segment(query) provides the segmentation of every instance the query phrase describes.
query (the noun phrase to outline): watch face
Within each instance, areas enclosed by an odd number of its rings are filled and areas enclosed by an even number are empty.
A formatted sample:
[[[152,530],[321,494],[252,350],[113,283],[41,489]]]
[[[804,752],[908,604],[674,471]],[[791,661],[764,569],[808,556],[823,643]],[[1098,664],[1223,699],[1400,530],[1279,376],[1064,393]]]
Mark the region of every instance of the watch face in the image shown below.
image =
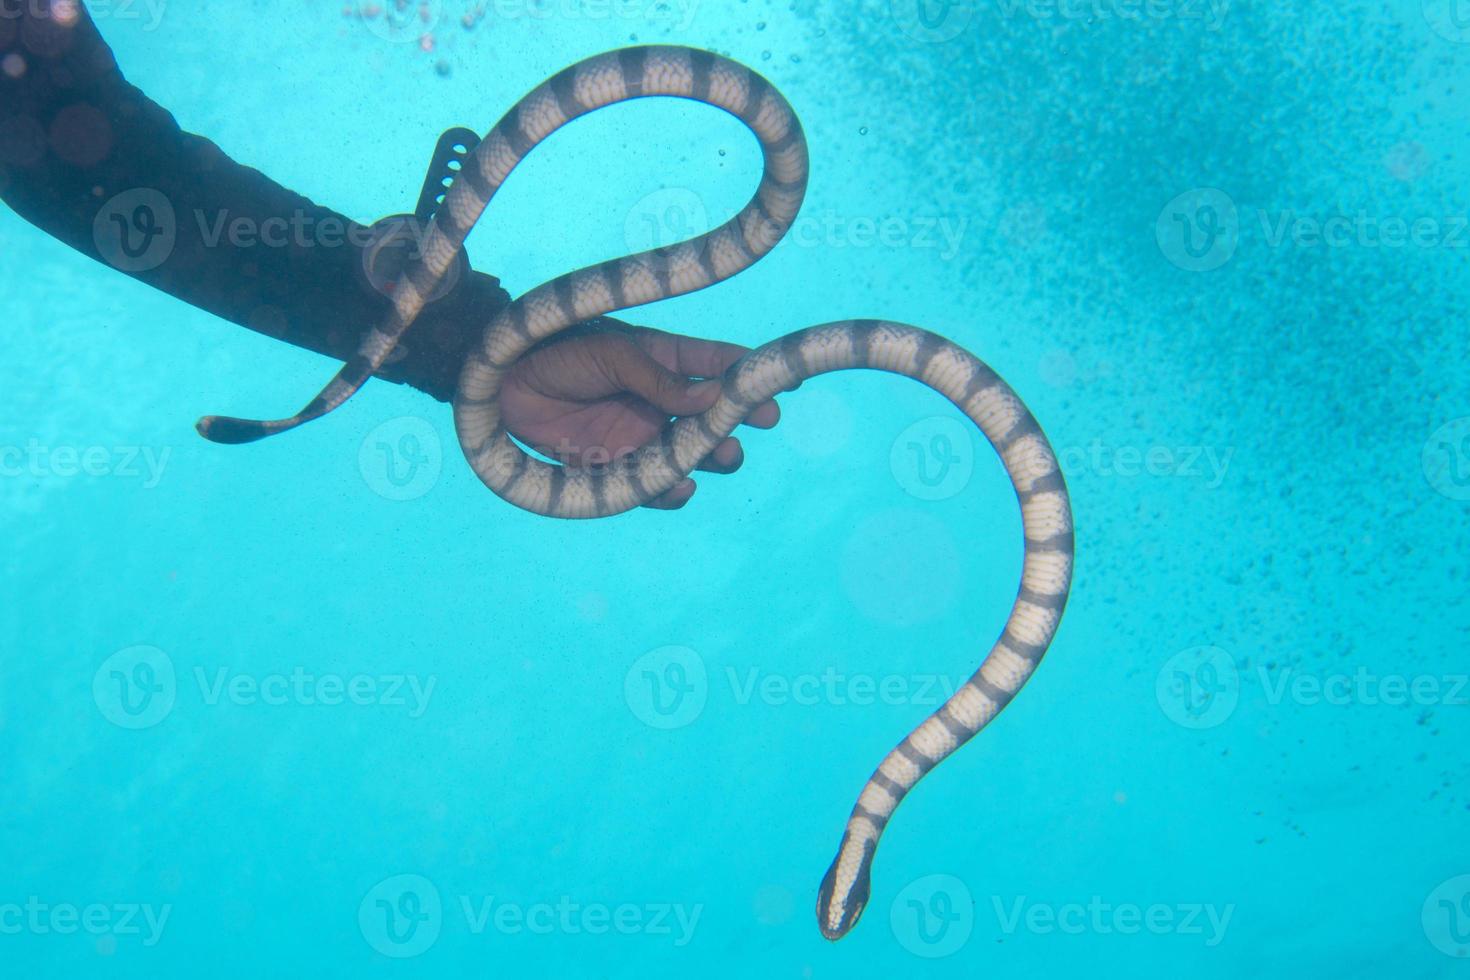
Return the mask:
[[[392,299],[402,281],[422,261],[424,241],[432,224],[412,215],[395,215],[379,220],[369,230],[369,241],[363,252],[364,267],[368,280],[377,291]],[[458,250],[445,271],[425,294],[425,304],[433,303],[452,291],[465,271],[467,264],[463,250]],[[440,236],[441,245],[446,244]]]

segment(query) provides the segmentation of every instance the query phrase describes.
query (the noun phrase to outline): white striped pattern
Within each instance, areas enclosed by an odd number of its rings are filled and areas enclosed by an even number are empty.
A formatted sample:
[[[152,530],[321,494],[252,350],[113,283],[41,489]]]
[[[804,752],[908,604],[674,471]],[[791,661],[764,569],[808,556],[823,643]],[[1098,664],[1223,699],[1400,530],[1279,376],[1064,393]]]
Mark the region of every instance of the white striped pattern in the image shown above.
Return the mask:
[[[852,928],[867,902],[872,858],[881,832],[903,796],[932,768],[992,720],[1032,674],[1057,628],[1071,577],[1071,514],[1055,456],[1031,415],[1009,386],[965,350],[912,326],[882,321],[846,321],[807,329],[754,350],[727,372],[722,395],[701,417],[671,423],[662,440],[613,467],[594,470],[549,465],[526,455],[502,427],[496,401],[506,371],[533,343],[582,320],[693,291],[737,274],[769,251],[790,227],[804,197],[808,153],[794,114],[777,91],[738,64],[684,49],[653,48],[602,55],[562,73],[562,102],[538,90],[516,112],[519,127],[532,143],[583,112],[632,96],[658,94],[697,98],[741,116],[763,142],[766,174],[753,201],[730,222],[692,241],[574,272],[535,289],[497,317],[462,375],[454,417],[465,455],[486,486],[510,502],[543,515],[570,518],[606,517],[646,503],[673,487],[738,426],[751,409],[802,381],[829,371],[866,367],[908,375],[938,390],[956,404],[997,448],[1020,498],[1026,541],[1023,586],[1004,630],[970,681],[886,757],[858,797],[836,857],[819,890],[817,912],[822,934],[835,940]],[[496,166],[485,176],[497,186],[509,170],[494,147]],[[561,112],[567,98],[575,98],[575,112]]]
[[[761,141],[766,173],[752,200],[729,222],[694,240],[573,272],[532,290],[495,316],[462,371],[455,401],[455,426],[467,460],[485,485],[512,503],[540,514],[569,518],[603,517],[643,505],[673,487],[738,426],[755,406],[815,375],[852,368],[873,368],[912,377],[944,394],[977,425],[998,451],[1021,503],[1025,544],[1022,587],[1001,635],[968,682],[884,758],[859,795],[817,898],[818,925],[827,938],[838,939],[853,927],[868,901],[870,868],[879,837],[899,802],[925,774],[990,722],[1028,680],[1056,633],[1072,574],[1072,523],[1069,502],[1054,453],[1031,415],[1010,387],[971,354],[929,332],[889,321],[846,321],[810,328],[765,345],[731,366],[716,404],[701,416],[672,422],[658,442],[601,471],[550,465],[529,457],[504,430],[497,400],[506,372],[533,344],[581,321],[652,301],[692,292],[736,275],[768,253],[788,231],[803,201],[808,173],[807,147],[797,118],[784,98],[759,75],[714,54],[684,48],[648,47],[618,50],[574,65],[540,86],[514,107],[481,142],[450,189],[425,239],[424,256],[407,271],[394,299],[394,313],[371,333],[357,357],[299,416],[274,422],[210,419],[200,429],[226,441],[246,441],[320,416],[345,400],[385,361],[463,245],[464,239],[505,180],[531,149],[569,121],[600,107],[631,98],[660,95],[689,98],[725,109],[745,121]]]

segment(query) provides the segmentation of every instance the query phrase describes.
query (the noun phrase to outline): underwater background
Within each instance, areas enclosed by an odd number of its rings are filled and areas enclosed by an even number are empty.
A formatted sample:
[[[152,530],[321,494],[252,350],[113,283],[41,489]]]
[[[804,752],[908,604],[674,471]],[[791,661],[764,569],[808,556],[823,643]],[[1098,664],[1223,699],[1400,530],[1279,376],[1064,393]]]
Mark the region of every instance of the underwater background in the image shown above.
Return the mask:
[[[356,2],[87,3],[128,79],[234,158],[361,222],[411,209],[437,134],[455,124],[486,131],[519,96],[570,62],[629,43],[681,43],[719,50],[765,73],[797,107],[811,144],[814,179],[793,235],[750,271],[703,292],[622,314],[635,323],[755,345],[807,325],[855,316],[891,317],[946,334],[994,366],[1028,402],[1060,454],[1073,497],[1079,556],[1071,605],[1045,664],[1009,711],[912,794],[885,835],[864,920],[835,946],[819,936],[812,907],[855,795],[885,752],[972,672],[1004,621],[1020,570],[1018,508],[994,454],[941,397],[902,378],[854,372],[818,378],[786,397],[777,430],[742,433],[749,460],[736,477],[707,476],[684,511],[562,523],[521,512],[488,494],[461,459],[447,406],[379,381],[326,420],[249,448],[212,446],[191,429],[201,414],[272,415],[305,402],[335,365],[209,316],[87,260],[1,210],[0,431],[0,975],[19,977],[926,977],[1470,977],[1470,603],[1466,603],[1470,489],[1470,138],[1470,7],[1461,0],[1249,4],[1236,0],[874,0],[804,3],[691,0],[438,0],[402,11]],[[660,99],[605,109],[559,133],[520,167],[469,240],[470,260],[518,294],[557,274],[724,222],[759,180],[758,146],[738,122],[709,107]]]

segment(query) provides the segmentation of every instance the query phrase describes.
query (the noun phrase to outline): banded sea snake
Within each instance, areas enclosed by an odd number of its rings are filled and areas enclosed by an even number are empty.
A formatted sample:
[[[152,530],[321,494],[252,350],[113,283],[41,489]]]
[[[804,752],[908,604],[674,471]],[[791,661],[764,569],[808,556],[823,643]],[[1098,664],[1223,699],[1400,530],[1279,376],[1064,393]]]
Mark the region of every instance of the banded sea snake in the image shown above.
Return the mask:
[[[1020,502],[1025,541],[1021,586],[1002,633],[972,677],[889,753],[866,783],[847,822],[838,851],[819,889],[816,913],[823,936],[836,940],[852,929],[868,900],[870,871],[878,839],[897,805],[922,777],[990,722],[1029,679],[1055,634],[1069,591],[1073,558],[1073,528],[1068,494],[1053,450],[1030,412],[1006,383],[970,353],[933,333],[891,321],[847,320],[804,329],[751,351],[726,372],[718,401],[704,413],[668,424],[659,440],[612,466],[581,468],[550,464],[528,456],[503,428],[496,398],[509,368],[532,345],[574,324],[617,311],[694,291],[735,276],[774,248],[795,221],[808,181],[808,146],[792,107],[767,80],[742,65],[697,49],[657,46],[620,49],[574,64],[536,88],[508,112],[466,160],[423,238],[420,255],[393,293],[394,307],[327,387],[298,416],[269,423],[209,416],[197,424],[204,437],[227,444],[253,441],[322,416],[345,401],[383,364],[457,255],[472,227],[513,169],[535,146],[572,119],[623,100],[655,96],[682,97],[724,109],[744,122],[761,141],[765,170],[755,197],[725,225],[685,242],[588,267],[540,285],[498,312],[463,368],[454,405],[454,422],[466,459],[486,486],[511,503],[539,514],[567,518],[607,517],[637,507],[676,486],[755,406],[813,376],[850,367],[883,370],[914,378],[944,395],[978,426],[999,454]]]

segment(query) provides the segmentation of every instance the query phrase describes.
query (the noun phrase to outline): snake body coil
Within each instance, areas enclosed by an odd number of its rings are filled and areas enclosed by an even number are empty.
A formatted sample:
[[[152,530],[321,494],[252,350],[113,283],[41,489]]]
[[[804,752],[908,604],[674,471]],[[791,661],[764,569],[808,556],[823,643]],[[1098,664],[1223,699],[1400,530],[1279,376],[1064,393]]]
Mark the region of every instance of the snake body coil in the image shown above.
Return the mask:
[[[463,368],[454,405],[455,429],[468,462],[487,487],[515,505],[543,515],[568,518],[606,517],[640,506],[675,486],[757,406],[815,375],[850,368],[872,368],[912,377],[944,395],[977,425],[999,454],[1020,502],[1025,542],[1021,587],[1003,631],[970,680],[890,752],[866,783],[847,822],[838,852],[818,891],[817,915],[822,934],[833,940],[850,931],[868,901],[870,868],[879,838],[897,805],[922,777],[992,720],[1029,679],[1055,635],[1069,591],[1073,558],[1073,530],[1069,500],[1055,455],[1035,419],[1008,385],[973,355],[933,333],[890,321],[850,320],[807,328],[753,350],[725,373],[721,395],[709,411],[670,423],[657,441],[613,465],[584,468],[549,464],[526,455],[502,425],[497,398],[509,368],[533,345],[577,323],[623,309],[691,292],[737,275],[771,250],[789,230],[803,201],[808,175],[808,152],[800,124],[786,100],[762,76],[717,55],[678,46],[622,49],[580,62],[543,83],[506,114],[468,159],[423,238],[421,256],[394,292],[394,308],[325,390],[294,418],[270,422],[211,417],[198,423],[202,435],[220,442],[249,442],[323,415],[345,401],[382,365],[448,268],[496,191],[531,149],[569,121],[598,108],[633,98],[672,95],[716,106],[740,118],[760,140],[766,169],[754,198],[725,225],[685,242],[581,269],[535,288],[498,313]]]

